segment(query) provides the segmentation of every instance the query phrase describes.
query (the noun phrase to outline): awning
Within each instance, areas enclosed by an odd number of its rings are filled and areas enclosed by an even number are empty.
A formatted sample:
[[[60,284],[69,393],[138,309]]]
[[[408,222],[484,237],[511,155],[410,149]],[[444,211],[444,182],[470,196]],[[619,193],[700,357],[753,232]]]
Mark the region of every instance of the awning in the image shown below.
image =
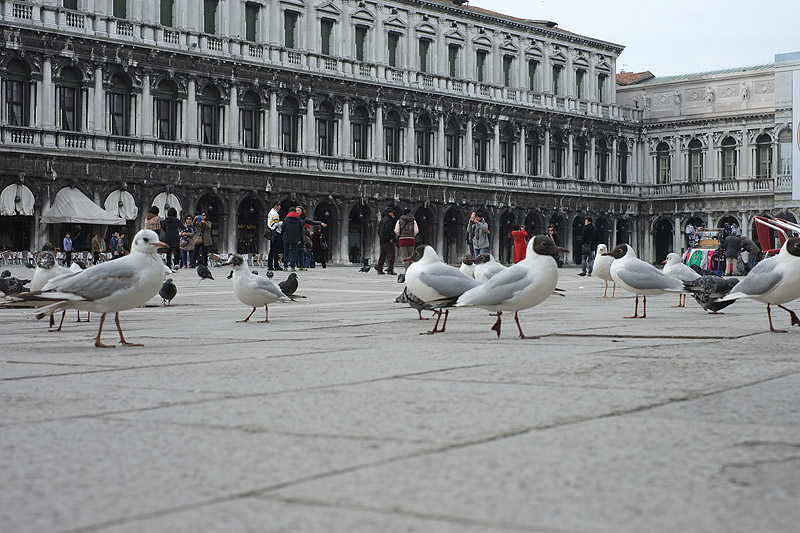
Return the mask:
[[[0,194],[0,216],[13,216],[18,215],[33,216],[35,199],[33,194],[27,186],[20,184],[13,184],[6,187]]]
[[[138,214],[138,208],[133,197],[129,192],[121,190],[115,190],[109,194],[104,204],[105,210],[113,215],[119,216],[128,220],[135,220]]]
[[[127,221],[121,217],[113,215],[100,207],[87,197],[79,189],[69,188],[63,188],[56,195],[49,210],[43,214],[42,224],[69,223],[98,224],[107,225],[124,225]]]
[[[159,208],[159,215],[163,218],[167,216],[167,211],[170,207],[174,207],[180,216],[182,211],[182,207],[179,199],[172,193],[162,192],[156,196],[151,205]]]

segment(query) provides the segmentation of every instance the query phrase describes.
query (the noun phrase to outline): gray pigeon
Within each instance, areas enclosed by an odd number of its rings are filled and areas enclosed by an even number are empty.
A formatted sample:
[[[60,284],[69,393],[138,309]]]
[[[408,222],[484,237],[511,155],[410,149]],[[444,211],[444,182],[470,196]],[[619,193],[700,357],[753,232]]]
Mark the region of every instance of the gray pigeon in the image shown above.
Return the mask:
[[[713,274],[711,275],[704,275],[692,281],[684,281],[685,288],[692,293],[693,297],[704,310],[709,311],[713,314],[719,314],[720,310],[735,302],[735,300],[731,300],[723,302],[718,301],[723,297],[737,284],[739,280],[733,277],[725,278]]]
[[[31,281],[28,279],[19,279],[12,276],[0,278],[0,292],[3,292],[7,296],[24,292],[29,292],[29,288],[23,287]]]
[[[0,278],[6,278],[11,276],[11,272],[9,270],[5,270],[1,273],[0,274]]]
[[[298,287],[298,279],[296,273],[290,273],[287,279],[277,284],[282,292],[287,296],[293,296]]]
[[[159,290],[159,294],[162,298],[162,305],[171,305],[171,300],[176,296],[177,292],[177,288],[174,283],[172,278],[167,278],[162,285],[161,289]]]
[[[214,279],[210,271],[207,266],[203,265],[200,265],[196,267],[196,271],[198,275],[201,279],[209,279],[213,280]]]
[[[273,279],[274,274],[272,270],[268,270],[266,274],[266,277],[271,279],[272,277]]]
[[[428,320],[428,318],[423,317],[421,313],[422,310],[434,310],[433,306],[424,302],[417,297],[405,286],[403,293],[395,299],[395,303],[407,303],[411,307],[417,310],[419,315],[419,320]]]

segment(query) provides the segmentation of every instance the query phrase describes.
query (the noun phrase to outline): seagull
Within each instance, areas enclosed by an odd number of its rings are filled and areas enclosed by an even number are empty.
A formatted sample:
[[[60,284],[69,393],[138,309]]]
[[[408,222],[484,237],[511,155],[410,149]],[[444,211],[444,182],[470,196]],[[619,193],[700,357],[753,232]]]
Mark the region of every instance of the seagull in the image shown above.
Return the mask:
[[[172,278],[167,278],[162,285],[159,291],[159,294],[162,298],[162,305],[171,305],[171,300],[175,297],[177,293],[177,289]]]
[[[556,246],[552,239],[544,235],[535,235],[528,243],[525,259],[501,271],[485,283],[468,291],[458,298],[456,307],[475,306],[491,311],[497,311],[497,320],[491,329],[500,337],[501,317],[503,311],[515,311],[514,318],[519,330],[519,337],[523,339],[534,339],[539,337],[525,337],[518,319],[518,312],[538,305],[555,292],[558,279],[558,266],[552,254],[558,252],[567,252],[567,250]]]
[[[53,279],[46,283],[40,292],[32,293],[20,298],[36,305],[46,305],[36,312],[37,319],[67,309],[79,309],[93,312],[102,313],[95,342],[96,347],[109,348],[114,346],[105,345],[100,340],[106,313],[113,313],[122,346],[141,346],[125,340],[119,321],[119,312],[142,306],[157,293],[166,275],[166,268],[156,250],[169,246],[159,240],[158,234],[150,230],[141,230],[134,236],[130,254],[111,261],[105,262],[78,273],[70,273]]]
[[[428,320],[428,318],[423,317],[421,313],[422,310],[435,310],[433,306],[426,303],[417,297],[405,286],[403,293],[398,296],[395,300],[395,303],[407,303],[411,307],[417,310],[420,320]]]
[[[634,249],[627,244],[623,243],[618,245],[606,254],[614,258],[610,269],[613,280],[627,290],[636,295],[634,316],[624,318],[646,318],[646,295],[656,295],[668,292],[678,292],[684,290],[682,282],[665,274],[653,266],[637,258]],[[639,317],[638,310],[639,295],[643,295],[643,314]]]
[[[296,291],[298,287],[298,279],[296,273],[290,273],[287,279],[278,283],[280,290],[287,296],[292,296]]]
[[[470,277],[474,278],[475,266],[475,259],[472,254],[465,254],[462,260],[459,270]]]
[[[52,279],[65,274],[69,274],[71,270],[58,264],[54,253],[50,251],[41,251],[36,258],[36,269],[33,275],[30,287],[32,292],[41,291],[46,284]],[[60,325],[55,331],[61,331],[66,311],[63,310]],[[54,327],[55,323],[53,315],[50,315],[50,321],[49,326]]]
[[[198,265],[196,268],[196,272],[201,279],[209,279],[213,280],[214,279],[210,271],[207,266],[203,265]]]
[[[75,259],[69,267],[69,271],[73,273],[77,273],[82,271],[86,269],[86,263],[79,259]],[[80,316],[80,310],[76,310],[77,314],[77,318],[76,322],[82,322]],[[90,313],[91,312],[87,311],[87,318],[86,322],[90,322]],[[62,314],[62,324],[65,313],[65,310]],[[58,332],[61,328],[61,325],[59,325]]]
[[[482,253],[475,258],[474,278],[481,282],[485,282],[492,278],[493,276],[506,269],[506,267],[496,261],[492,255],[487,253]]]
[[[672,252],[668,254],[664,264],[663,273],[668,275],[683,282],[692,281],[700,277],[700,275],[694,270],[683,263],[677,253]],[[679,303],[677,307],[685,307],[685,294],[679,292]]]
[[[445,310],[445,319],[441,330],[437,330],[442,313],[442,308],[453,305],[460,296],[470,289],[480,285],[478,281],[468,276],[455,267],[442,263],[438,255],[433,248],[427,245],[419,245],[412,256],[403,260],[411,262],[406,271],[405,282],[408,289],[418,298],[425,303],[439,309],[436,323],[433,329],[426,334],[432,334],[445,331],[446,323],[449,310]]]
[[[268,323],[268,305],[275,302],[290,299],[277,285],[268,279],[253,275],[248,269],[243,257],[238,254],[233,254],[230,263],[233,269],[233,288],[235,296],[244,304],[253,307],[251,313],[244,319],[236,322],[247,322],[259,306],[265,306],[265,320],[261,323]]]
[[[602,298],[607,298],[607,290],[609,282],[613,282],[612,297],[614,299],[616,284],[611,276],[611,265],[614,259],[612,256],[604,255],[608,251],[606,245],[602,243],[597,245],[597,249],[593,266],[593,273],[605,282],[605,288]]]
[[[773,326],[771,316],[770,306],[774,304],[788,312],[791,318],[791,325],[800,326],[800,320],[795,312],[785,307],[781,304],[800,298],[800,237],[789,237],[785,242],[778,254],[756,264],[744,279],[727,295],[720,299],[720,303],[741,298],[750,298],[766,304],[770,330],[774,332],[783,332],[786,330],[776,330]]]
[[[710,311],[714,314],[720,314],[719,311],[735,302],[735,300],[731,300],[722,302],[720,299],[729,293],[732,289],[739,281],[737,278],[730,277],[726,278],[712,274],[710,275],[703,275],[691,281],[684,281],[684,285],[687,290],[691,292],[694,298],[706,311]]]

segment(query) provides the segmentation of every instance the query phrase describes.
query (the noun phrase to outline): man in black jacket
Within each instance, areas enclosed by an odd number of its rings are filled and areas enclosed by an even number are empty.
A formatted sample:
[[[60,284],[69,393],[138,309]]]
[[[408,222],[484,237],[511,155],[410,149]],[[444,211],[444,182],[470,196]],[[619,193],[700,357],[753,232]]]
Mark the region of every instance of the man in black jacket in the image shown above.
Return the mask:
[[[376,268],[377,274],[382,275],[387,274],[394,275],[395,251],[395,239],[394,228],[395,224],[394,209],[390,206],[384,209],[383,216],[378,225],[378,233],[380,248],[380,254]],[[387,272],[383,272],[384,262],[387,264]]]
[[[577,275],[581,276],[592,275],[595,250],[597,245],[598,237],[597,229],[593,225],[593,221],[591,217],[586,217],[585,220],[581,238],[582,248],[582,272]]]

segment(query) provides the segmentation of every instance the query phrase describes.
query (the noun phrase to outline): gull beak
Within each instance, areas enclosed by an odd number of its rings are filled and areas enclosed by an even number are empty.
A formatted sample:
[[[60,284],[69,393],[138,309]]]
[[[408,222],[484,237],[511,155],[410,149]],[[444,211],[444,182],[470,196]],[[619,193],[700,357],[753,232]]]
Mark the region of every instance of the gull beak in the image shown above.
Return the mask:
[[[557,252],[559,252],[566,253],[570,251],[566,249],[561,247],[556,247],[555,250]]]
[[[610,256],[613,254],[611,253],[605,253],[601,255],[605,256]]]
[[[159,242],[156,246],[158,247],[156,248],[169,248],[169,245],[163,242]]]
[[[404,258],[403,257],[402,262],[412,261],[412,258],[410,257],[406,257],[408,258]]]
[[[665,260],[661,262],[661,264],[665,264],[668,262]]]

